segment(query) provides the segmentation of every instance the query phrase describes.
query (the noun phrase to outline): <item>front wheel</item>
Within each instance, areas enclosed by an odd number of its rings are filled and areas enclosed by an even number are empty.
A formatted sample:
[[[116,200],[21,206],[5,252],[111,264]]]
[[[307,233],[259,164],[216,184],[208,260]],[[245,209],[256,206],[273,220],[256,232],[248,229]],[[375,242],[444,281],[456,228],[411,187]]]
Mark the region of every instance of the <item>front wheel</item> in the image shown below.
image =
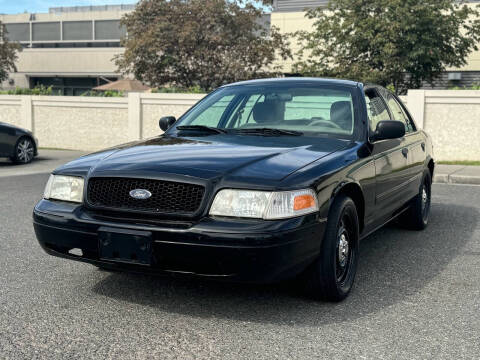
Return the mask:
[[[352,289],[356,273],[358,259],[359,239],[359,224],[356,206],[350,197],[341,195],[335,199],[329,214],[326,231],[324,237],[321,247],[321,252],[318,258],[306,271],[304,275],[305,284],[305,288],[309,295],[317,299],[335,302],[339,302],[346,298]]]

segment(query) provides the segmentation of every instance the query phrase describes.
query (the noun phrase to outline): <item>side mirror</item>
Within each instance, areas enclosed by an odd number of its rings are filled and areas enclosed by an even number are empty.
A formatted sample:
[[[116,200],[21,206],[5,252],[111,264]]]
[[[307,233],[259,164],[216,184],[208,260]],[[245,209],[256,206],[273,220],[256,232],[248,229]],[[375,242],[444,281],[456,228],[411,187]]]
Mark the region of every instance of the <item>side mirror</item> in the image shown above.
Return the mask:
[[[375,141],[390,139],[395,139],[402,138],[405,134],[405,126],[403,122],[399,121],[392,121],[381,121],[378,123],[372,140]]]
[[[165,116],[167,117],[162,117],[159,122],[159,126],[161,130],[166,131],[176,122],[176,118],[173,116]]]

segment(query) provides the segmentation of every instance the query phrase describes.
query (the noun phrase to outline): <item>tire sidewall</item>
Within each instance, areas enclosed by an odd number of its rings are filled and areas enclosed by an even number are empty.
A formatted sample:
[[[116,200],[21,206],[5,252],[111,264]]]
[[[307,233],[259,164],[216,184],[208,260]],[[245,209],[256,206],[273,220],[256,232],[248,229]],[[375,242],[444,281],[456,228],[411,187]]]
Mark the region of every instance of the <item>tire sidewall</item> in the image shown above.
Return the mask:
[[[353,245],[351,249],[351,261],[347,275],[344,281],[340,283],[336,281],[338,292],[342,294],[343,296],[347,296],[353,287],[354,282],[357,268],[358,261],[359,239],[359,229],[358,216],[355,204],[350,198],[346,198],[343,203],[341,215],[345,211],[350,212],[352,217],[352,233],[354,237],[351,241],[351,245]],[[335,243],[334,252],[332,255],[334,258],[334,265],[336,265],[336,259],[337,255],[336,250],[336,245]],[[338,218],[336,222],[336,228],[338,228],[338,223],[342,218]]]
[[[424,227],[426,227],[428,224],[430,216],[431,207],[432,185],[432,181],[431,176],[429,171],[426,171],[423,176],[419,191],[419,195],[418,197],[420,213],[419,215]],[[428,204],[428,213],[426,219],[423,212],[422,202],[423,190],[423,189],[425,187],[427,188]]]
[[[327,300],[340,301],[347,297],[353,287],[358,263],[359,237],[359,222],[356,207],[352,199],[341,194],[334,202],[330,212],[326,230],[321,249],[319,261],[319,276],[323,277],[330,294],[327,295]],[[352,230],[353,238],[351,242],[352,250],[352,257],[346,278],[342,282],[338,282],[336,274],[337,244],[338,238],[337,234],[340,222],[344,211],[349,211],[352,215]]]
[[[35,143],[30,137],[26,136],[21,136],[17,141],[14,148],[14,154],[12,158],[13,161],[18,164],[27,164],[31,162],[35,156],[35,154],[34,156],[36,150]],[[29,140],[32,145],[34,154],[33,155],[31,159],[27,162],[25,162],[21,161],[18,157],[18,151],[17,151],[19,144],[24,140]]]

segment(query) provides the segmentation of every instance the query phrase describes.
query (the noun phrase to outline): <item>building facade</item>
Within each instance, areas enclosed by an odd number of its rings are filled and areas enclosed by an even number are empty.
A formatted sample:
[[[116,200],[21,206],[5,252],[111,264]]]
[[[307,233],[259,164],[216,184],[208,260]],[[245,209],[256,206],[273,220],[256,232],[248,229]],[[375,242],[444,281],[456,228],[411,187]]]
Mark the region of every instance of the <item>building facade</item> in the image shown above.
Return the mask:
[[[116,55],[123,53],[120,42],[127,32],[120,25],[120,19],[126,13],[134,9],[134,5],[109,5],[105,6],[87,6],[51,8],[48,13],[28,14],[0,15],[0,20],[5,26],[9,40],[21,43],[23,50],[18,55],[17,72],[11,74],[9,79],[0,85],[4,89],[9,89],[17,87],[30,88],[41,85],[52,86],[55,92],[65,95],[78,95],[96,86],[119,77],[113,60]]]
[[[327,6],[328,0],[274,0],[273,5],[273,11],[271,15],[271,24],[279,28],[281,33],[287,34],[302,30],[310,31],[313,26],[313,21],[305,17],[307,10],[312,8],[323,7]],[[457,86],[462,87],[467,87],[480,84],[480,50],[474,51],[468,56],[467,65],[460,68],[448,68],[446,72],[440,75],[434,83],[433,88],[438,89],[445,89]],[[289,60],[280,64],[285,74],[292,74],[292,64],[299,59],[295,55],[293,60]],[[299,50],[299,46],[296,41],[292,40],[291,47],[294,54]],[[480,6],[480,0],[470,0],[468,6]],[[424,88],[429,90],[433,87],[429,84],[425,84]]]
[[[0,20],[5,26],[8,38],[22,45],[23,51],[18,54],[17,72],[11,74],[8,80],[0,84],[1,89],[30,88],[41,85],[52,86],[56,93],[66,95],[79,95],[97,86],[120,77],[114,62],[115,56],[122,54],[124,50],[119,43],[126,34],[126,30],[120,26],[120,19],[127,13],[134,10],[135,5],[106,5],[51,8],[48,13],[26,13],[10,15],[0,15]],[[276,26],[283,34],[290,34],[299,30],[311,31],[313,27],[313,21],[305,17],[307,9],[326,6],[329,0],[274,0],[272,13],[262,18],[261,22],[267,26]],[[438,78],[434,85],[435,88],[443,89],[455,86],[469,86],[480,83],[480,51],[474,51],[469,55],[467,65],[461,68],[450,68]],[[279,62],[285,75],[292,75],[292,64],[299,59],[295,54],[293,60]],[[293,38],[290,42],[294,55],[300,47]],[[475,6],[480,0],[470,1],[469,6]],[[427,83],[424,88],[432,88]]]

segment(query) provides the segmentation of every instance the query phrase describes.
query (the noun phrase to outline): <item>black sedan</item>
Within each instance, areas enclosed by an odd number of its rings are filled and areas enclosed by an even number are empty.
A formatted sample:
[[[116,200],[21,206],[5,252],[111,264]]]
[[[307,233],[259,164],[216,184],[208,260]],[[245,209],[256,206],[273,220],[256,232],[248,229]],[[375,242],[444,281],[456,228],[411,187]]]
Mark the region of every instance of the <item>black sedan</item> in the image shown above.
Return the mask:
[[[30,131],[5,123],[0,122],[0,157],[10,158],[14,163],[30,163],[38,153],[38,143],[36,139]]]
[[[313,297],[333,301],[343,300],[352,289],[358,262],[360,240],[396,217],[405,226],[418,230],[424,229],[428,223],[434,163],[431,138],[416,126],[407,109],[396,96],[383,88],[349,81],[292,78],[249,81],[221,87],[207,96],[179,119],[164,116],[159,123],[165,134],[151,139],[121,146],[83,157],[55,170],[47,183],[44,198],[34,208],[34,226],[38,240],[45,251],[52,255],[85,262],[107,269],[200,276],[213,279],[252,282],[273,282],[295,277]]]

